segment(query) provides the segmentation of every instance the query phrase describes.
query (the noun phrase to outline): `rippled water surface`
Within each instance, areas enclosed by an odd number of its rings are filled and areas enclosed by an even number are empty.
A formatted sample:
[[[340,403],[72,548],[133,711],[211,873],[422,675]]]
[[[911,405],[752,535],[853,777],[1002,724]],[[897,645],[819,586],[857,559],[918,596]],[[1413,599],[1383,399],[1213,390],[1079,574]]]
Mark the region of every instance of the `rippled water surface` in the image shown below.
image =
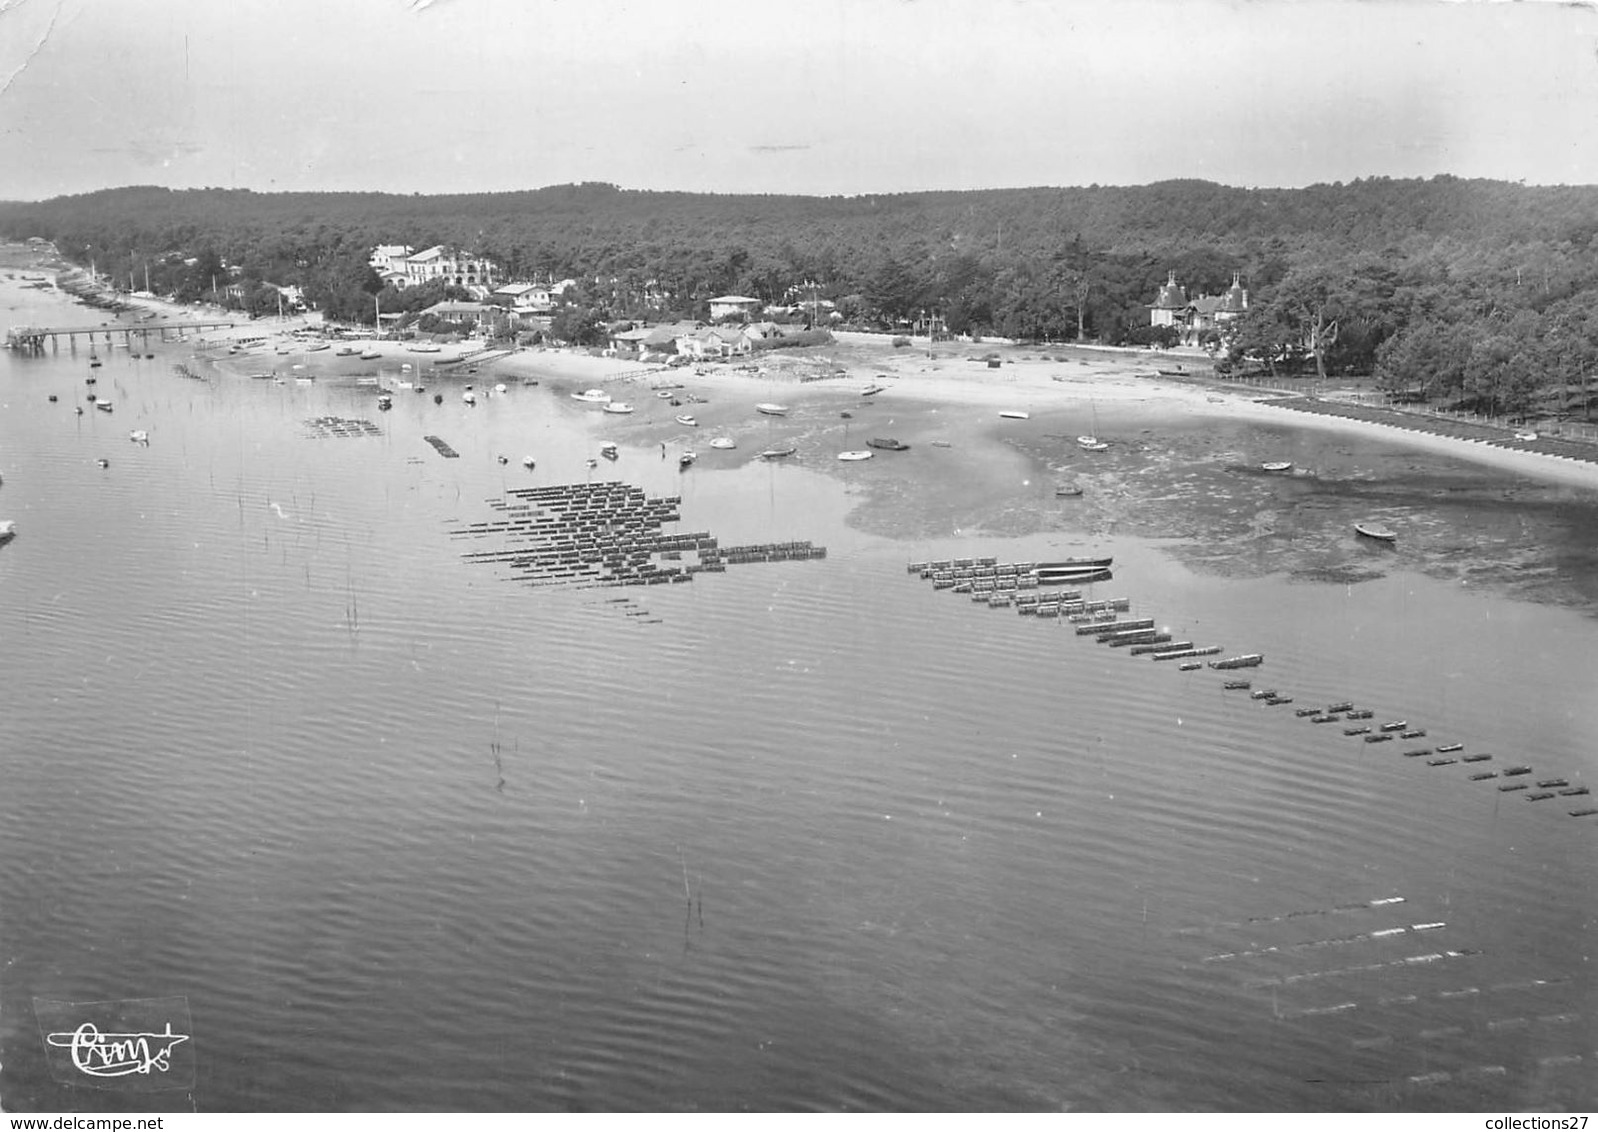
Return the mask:
[[[1598,987],[1592,968],[1598,819],[1568,816],[1586,797],[1528,800],[1402,750],[1452,741],[1578,784],[1598,773],[1598,626],[1581,610],[1532,604],[1400,568],[1357,584],[1197,574],[1151,533],[877,536],[849,514],[883,505],[863,468],[748,463],[749,444],[680,473],[653,442],[626,443],[615,465],[585,466],[606,423],[546,382],[466,405],[401,390],[385,415],[354,382],[189,381],[171,371],[191,347],[171,344],[154,360],[103,349],[97,387],[116,410],[75,415],[89,372],[84,346],[35,359],[0,354],[0,510],[21,532],[0,554],[0,680],[5,688],[0,881],[0,1092],[8,1109],[126,1107],[128,1098],[59,1086],[48,1075],[31,1001],[187,996],[199,1074],[192,1096],[153,1095],[171,1108],[236,1109],[1466,1109],[1591,1107],[1598,1098]],[[738,565],[686,585],[615,589],[531,588],[462,558],[461,525],[490,519],[506,488],[615,478],[681,501],[679,530],[713,532],[724,544],[804,539],[829,547],[825,560]],[[906,574],[906,560],[969,554],[1040,560],[1090,549],[1116,555],[1116,580],[1094,587],[1190,638],[1268,657],[1250,678],[1295,700],[1269,708],[1207,669],[1190,673],[1076,636],[1069,625],[986,608]],[[1370,744],[1292,713],[1343,698],[1428,730],[1425,740]],[[76,308],[7,290],[6,320],[98,321]],[[304,422],[328,414],[378,423],[379,437],[314,439]],[[1001,446],[965,454],[984,477],[1024,474],[1027,456]],[[440,435],[462,453],[444,460],[422,436]],[[803,410],[772,428],[819,429]]]

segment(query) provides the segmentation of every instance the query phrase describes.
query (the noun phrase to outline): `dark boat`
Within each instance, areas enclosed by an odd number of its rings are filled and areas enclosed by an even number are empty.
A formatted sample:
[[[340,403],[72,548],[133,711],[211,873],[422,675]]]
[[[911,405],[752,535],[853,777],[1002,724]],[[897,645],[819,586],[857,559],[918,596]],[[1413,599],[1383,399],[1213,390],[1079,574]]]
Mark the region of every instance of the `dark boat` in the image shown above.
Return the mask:
[[[1461,750],[1464,744],[1456,743],[1452,743],[1445,745],[1439,745],[1436,749],[1440,752],[1448,752]]]
[[[1222,686],[1228,690],[1241,690],[1250,688],[1252,682],[1245,680],[1232,680],[1227,682]]]
[[[1113,559],[1112,555],[1096,558],[1079,557],[1051,562],[1037,563],[1033,570],[1040,575],[1088,572],[1107,569],[1111,566]]]
[[[899,451],[907,450],[911,446],[893,438],[884,438],[878,437],[869,439],[866,442],[869,447],[886,450]]]
[[[1263,654],[1247,654],[1209,662],[1210,668],[1219,670],[1232,669],[1259,666],[1263,661]]]
[[[1083,495],[1083,488],[1079,485],[1072,484],[1057,486],[1055,492],[1056,497],[1064,498],[1069,497],[1077,497]]]

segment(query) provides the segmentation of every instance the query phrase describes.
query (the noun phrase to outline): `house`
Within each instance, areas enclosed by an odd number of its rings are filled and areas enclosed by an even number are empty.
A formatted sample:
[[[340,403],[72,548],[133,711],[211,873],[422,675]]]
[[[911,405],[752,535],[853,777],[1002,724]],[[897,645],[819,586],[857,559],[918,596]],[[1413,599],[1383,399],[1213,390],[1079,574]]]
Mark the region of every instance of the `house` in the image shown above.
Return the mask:
[[[1150,326],[1172,326],[1180,332],[1183,344],[1196,345],[1207,332],[1214,330],[1226,335],[1248,310],[1249,298],[1247,290],[1242,286],[1240,273],[1234,273],[1231,287],[1222,295],[1202,295],[1190,299],[1185,290],[1177,284],[1175,274],[1171,272],[1150,309]]]
[[[539,284],[523,282],[507,284],[497,288],[489,295],[489,301],[505,307],[518,314],[531,313],[546,313],[553,308],[550,288]]]
[[[753,347],[749,336],[740,327],[708,327],[693,332],[681,334],[676,338],[677,352],[685,356],[699,359],[741,356],[752,352]]]
[[[369,258],[369,264],[380,277],[391,272],[403,273],[403,263],[412,254],[413,248],[403,245],[380,245],[374,248]]]
[[[725,318],[739,316],[747,317],[757,312],[761,305],[760,299],[734,295],[727,295],[708,300],[711,321],[718,321]]]
[[[1175,272],[1170,271],[1167,282],[1160,290],[1155,301],[1150,307],[1150,325],[1155,327],[1166,326],[1182,326],[1185,322],[1187,309],[1189,304],[1185,289],[1177,284]]]

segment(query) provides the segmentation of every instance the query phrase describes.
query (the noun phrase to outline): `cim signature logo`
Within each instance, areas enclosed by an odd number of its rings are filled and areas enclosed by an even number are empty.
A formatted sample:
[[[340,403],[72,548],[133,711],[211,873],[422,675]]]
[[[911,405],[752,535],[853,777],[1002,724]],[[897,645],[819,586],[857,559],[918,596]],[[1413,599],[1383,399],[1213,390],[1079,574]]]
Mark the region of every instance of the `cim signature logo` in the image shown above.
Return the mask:
[[[75,1031],[49,1033],[45,1040],[53,1047],[70,1049],[73,1065],[91,1077],[108,1078],[139,1074],[148,1075],[155,1069],[163,1073],[171,1069],[171,1053],[176,1046],[189,1040],[189,1034],[174,1034],[169,1021],[161,1033],[139,1032],[102,1033],[92,1022],[84,1022]]]
[[[34,999],[34,1006],[52,1075],[58,1082],[107,1089],[147,1091],[193,1087],[195,1063],[190,1017],[186,997],[89,1002],[69,1002]]]

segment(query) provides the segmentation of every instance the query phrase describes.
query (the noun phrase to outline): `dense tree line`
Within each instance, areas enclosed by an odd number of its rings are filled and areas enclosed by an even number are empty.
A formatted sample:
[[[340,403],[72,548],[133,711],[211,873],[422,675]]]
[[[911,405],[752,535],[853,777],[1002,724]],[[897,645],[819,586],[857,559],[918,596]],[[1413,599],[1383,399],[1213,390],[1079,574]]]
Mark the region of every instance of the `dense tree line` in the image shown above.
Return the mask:
[[[829,299],[847,324],[902,328],[933,312],[951,329],[1032,339],[1156,343],[1169,334],[1149,326],[1148,306],[1171,270],[1192,294],[1221,294],[1237,272],[1251,292],[1251,309],[1242,321],[1212,332],[1205,343],[1237,364],[1321,374],[1374,373],[1394,391],[1513,413],[1569,383],[1575,389],[1595,366],[1598,187],[1540,187],[1439,177],[1428,180],[1369,179],[1297,190],[1232,188],[1196,180],[1131,187],[1045,188],[836,197],[641,192],[593,183],[526,192],[440,196],[126,188],[40,202],[0,203],[0,234],[51,238],[68,257],[95,260],[100,270],[187,297],[205,293],[226,264],[263,303],[262,281],[300,284],[311,301],[335,316],[370,321],[377,302],[386,311],[410,309],[423,295],[384,292],[366,260],[376,243],[451,244],[496,258],[512,278],[575,278],[580,282],[564,320],[575,338],[594,337],[605,320],[644,316],[704,317],[710,296],[740,292],[773,303]]]

